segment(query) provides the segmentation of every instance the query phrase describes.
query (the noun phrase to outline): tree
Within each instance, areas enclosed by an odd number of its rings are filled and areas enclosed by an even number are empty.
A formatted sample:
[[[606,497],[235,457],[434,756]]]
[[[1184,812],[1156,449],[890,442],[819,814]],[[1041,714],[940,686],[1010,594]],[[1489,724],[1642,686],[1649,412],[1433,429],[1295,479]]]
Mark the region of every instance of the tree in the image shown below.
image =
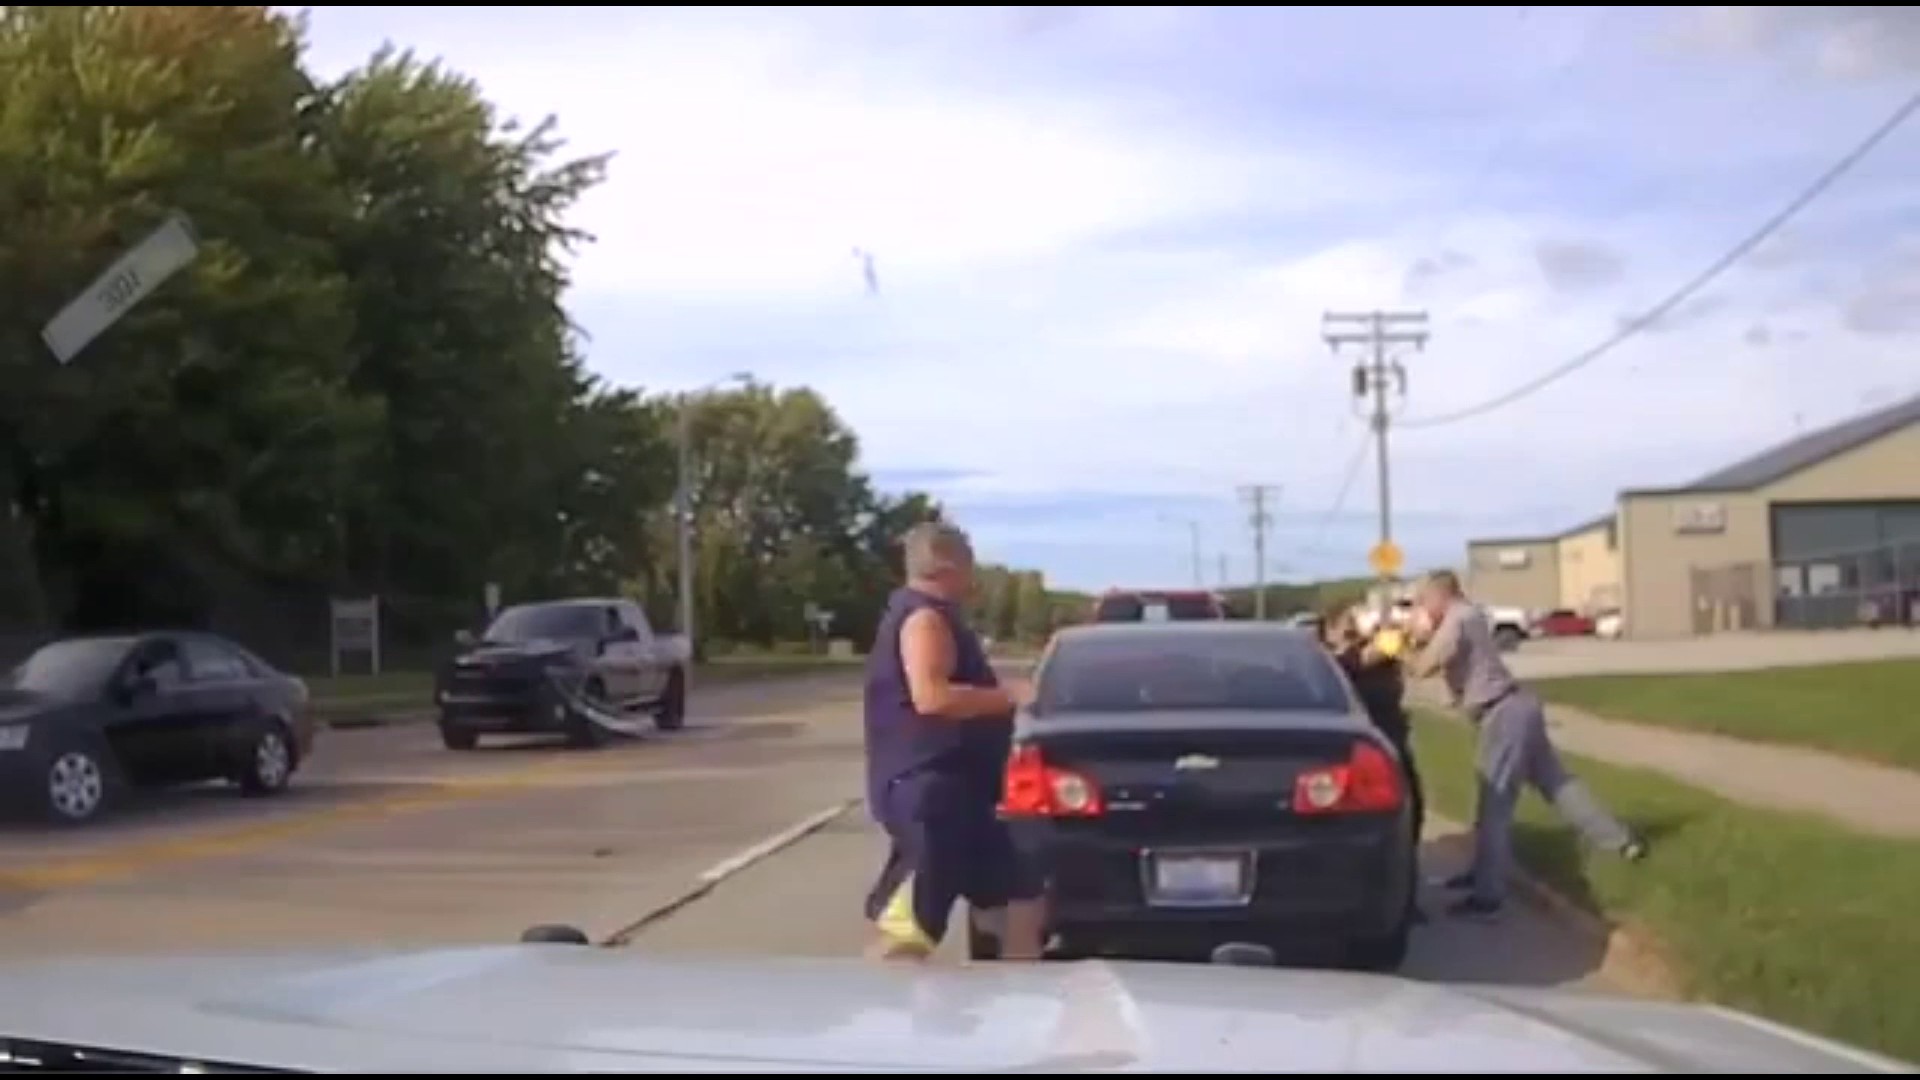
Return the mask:
[[[1037,571],[1021,571],[1015,575],[1016,609],[1016,630],[1019,640],[1031,643],[1044,642],[1053,628],[1053,620],[1043,575]]]
[[[0,7],[0,66],[10,78],[0,106],[0,295],[0,580],[42,585],[57,621],[78,625],[189,623],[221,626],[278,656],[250,630],[305,625],[308,641],[324,638],[326,594],[381,594],[390,626],[434,637],[472,614],[488,582],[511,598],[629,591],[663,614],[675,592],[672,425],[685,407],[693,438],[697,602],[706,635],[766,644],[805,635],[808,603],[834,611],[833,634],[867,640],[900,573],[897,540],[910,525],[941,514],[925,494],[880,495],[860,469],[858,439],[816,392],[755,386],[682,404],[590,377],[562,305],[569,253],[586,240],[563,216],[606,172],[605,156],[564,157],[551,120],[523,129],[497,115],[473,81],[391,49],[324,86],[302,69],[300,23],[265,7]],[[39,326],[125,248],[173,211],[188,214],[201,238],[201,256],[64,367],[38,341]],[[1031,630],[1021,599],[1036,587],[1001,575],[989,621],[1008,635]],[[42,604],[23,595],[0,615],[32,619]]]
[[[583,507],[605,513],[618,496],[657,500],[661,473],[638,462],[662,450],[657,414],[632,395],[598,395],[582,371],[561,301],[567,278],[562,259],[584,236],[562,224],[562,214],[604,174],[605,156],[553,162],[559,147],[550,120],[525,131],[498,119],[473,82],[402,53],[384,51],[324,93],[322,132],[356,215],[340,246],[357,317],[352,385],[383,408],[378,463],[350,513],[347,577],[377,591],[476,595],[487,580],[527,594],[631,571],[632,553],[623,560],[604,551],[609,522],[583,523]],[[619,543],[639,544],[641,523],[626,521],[635,531]]]
[[[375,413],[350,393],[352,314],[346,280],[327,238],[341,224],[345,201],[313,135],[314,86],[300,68],[297,26],[259,7],[13,7],[0,8],[0,69],[9,73],[0,108],[0,365],[0,430],[13,504],[31,526],[37,563],[70,620],[99,626],[157,613],[190,615],[211,587],[184,558],[202,549],[273,576],[311,573],[331,557],[335,505],[369,452]],[[38,327],[125,249],[173,211],[185,212],[201,230],[201,257],[65,366],[56,365],[38,341]]]
[[[703,563],[716,577],[702,597],[698,619],[704,634],[762,644],[805,635],[804,609],[810,602],[835,613],[833,633],[863,639],[868,636],[889,591],[900,578],[894,548],[908,526],[938,512],[923,496],[894,501],[878,498],[857,466],[858,441],[825,401],[811,390],[751,386],[686,402],[693,451],[694,509]]]

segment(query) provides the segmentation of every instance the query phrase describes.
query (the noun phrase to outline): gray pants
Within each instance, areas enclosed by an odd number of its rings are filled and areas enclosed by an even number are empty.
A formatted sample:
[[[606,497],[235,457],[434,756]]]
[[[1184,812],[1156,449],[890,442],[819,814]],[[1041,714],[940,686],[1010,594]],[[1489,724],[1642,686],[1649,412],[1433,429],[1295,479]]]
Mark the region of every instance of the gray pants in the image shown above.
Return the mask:
[[[1567,772],[1549,738],[1542,702],[1530,691],[1521,689],[1501,700],[1480,717],[1477,753],[1478,794],[1474,830],[1473,895],[1487,901],[1503,900],[1512,866],[1512,830],[1516,805],[1524,787],[1533,786],[1589,843],[1609,852],[1621,851],[1631,840],[1630,831],[1599,803],[1585,785]]]

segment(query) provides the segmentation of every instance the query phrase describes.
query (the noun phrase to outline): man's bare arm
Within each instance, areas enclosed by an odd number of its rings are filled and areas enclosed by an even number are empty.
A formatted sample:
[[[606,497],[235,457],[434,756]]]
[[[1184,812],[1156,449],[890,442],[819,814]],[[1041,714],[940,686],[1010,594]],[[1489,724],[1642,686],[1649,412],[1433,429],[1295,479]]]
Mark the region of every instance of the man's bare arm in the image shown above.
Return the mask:
[[[1017,703],[1005,689],[974,687],[954,683],[955,649],[953,637],[944,619],[932,610],[922,609],[911,614],[902,625],[900,647],[908,688],[915,710],[923,715],[959,720],[1002,717],[1014,711]]]
[[[1416,678],[1427,678],[1439,674],[1458,651],[1461,633],[1461,618],[1450,612],[1440,622],[1433,635],[1419,653],[1407,662],[1407,673]]]

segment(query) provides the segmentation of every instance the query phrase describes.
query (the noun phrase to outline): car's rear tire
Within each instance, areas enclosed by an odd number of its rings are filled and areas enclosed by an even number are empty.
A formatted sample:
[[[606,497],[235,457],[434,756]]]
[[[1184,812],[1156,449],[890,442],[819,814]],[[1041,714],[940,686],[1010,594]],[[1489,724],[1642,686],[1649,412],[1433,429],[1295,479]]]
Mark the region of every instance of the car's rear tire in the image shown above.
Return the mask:
[[[683,668],[674,668],[669,676],[668,681],[654,715],[656,729],[663,731],[678,731],[684,727],[686,718],[686,682]]]
[[[1516,628],[1509,626],[1496,627],[1493,635],[1497,647],[1502,651],[1512,651],[1518,648],[1525,639],[1525,634]]]
[[[1346,965],[1356,970],[1372,972],[1389,973],[1396,971],[1404,964],[1410,947],[1412,919],[1406,916],[1392,931],[1383,936],[1357,939],[1347,945]]]
[[[103,746],[91,740],[72,739],[57,742],[46,756],[42,771],[39,800],[41,812],[46,819],[58,825],[77,826],[89,824],[102,818],[112,809],[119,792],[119,776],[110,755]]]
[[[969,909],[967,915],[966,927],[967,935],[967,959],[974,962],[997,961],[1001,958],[1002,946],[999,936],[984,926],[975,912]]]
[[[478,735],[476,731],[443,718],[437,726],[444,746],[448,750],[463,751],[473,750],[478,744]]]
[[[270,795],[286,790],[297,765],[296,756],[291,737],[283,724],[275,720],[261,723],[250,732],[246,742],[236,779],[242,793],[253,796]]]

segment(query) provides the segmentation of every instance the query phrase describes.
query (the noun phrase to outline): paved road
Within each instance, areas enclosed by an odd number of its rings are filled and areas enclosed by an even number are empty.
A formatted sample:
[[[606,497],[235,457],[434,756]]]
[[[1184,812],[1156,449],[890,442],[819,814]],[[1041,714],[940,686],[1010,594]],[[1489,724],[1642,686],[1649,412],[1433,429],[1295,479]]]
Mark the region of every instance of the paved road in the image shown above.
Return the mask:
[[[101,827],[63,832],[13,823],[0,828],[0,954],[350,944],[408,945],[511,940],[533,922],[570,922],[604,935],[674,895],[708,866],[859,789],[852,684],[841,679],[719,688],[699,697],[688,731],[582,753],[537,740],[459,754],[444,750],[428,724],[325,734],[311,768],[284,797],[249,801],[220,786],[151,797]]]
[[[772,954],[827,957],[858,955],[869,939],[858,912],[859,899],[876,868],[884,847],[857,807],[823,829],[721,883],[707,896],[636,935],[632,947],[659,952],[739,955]],[[1476,982],[1613,989],[1598,973],[1602,948],[1532,909],[1517,904],[1500,924],[1486,925],[1438,918],[1418,931],[1404,975],[1432,981]],[[1429,877],[1440,877],[1464,865],[1457,836],[1442,834],[1429,842],[1424,852]],[[943,962],[961,962],[956,933],[942,949]],[[1438,911],[1444,898],[1434,893],[1425,898],[1429,910]],[[1312,964],[1314,956],[1292,958]]]
[[[430,725],[326,733],[321,754],[286,797],[249,801],[219,787],[152,797],[98,828],[58,833],[18,824],[0,828],[0,956],[356,945],[407,946],[509,941],[530,924],[562,921],[607,938],[687,893],[690,885],[799,823],[846,804],[859,792],[859,732],[852,679],[835,677],[714,689],[700,699],[689,731],[584,753],[537,742],[458,754],[442,749]],[[798,842],[718,883],[708,893],[634,933],[628,946],[641,951],[855,956],[865,941],[857,904],[879,855],[879,845],[857,807]],[[1497,928],[1441,922],[1420,932],[1410,972],[1424,978],[1545,984],[1593,983],[1600,949],[1543,917],[1519,910]],[[1444,838],[1429,846],[1432,873],[1450,869],[1458,855]]]

